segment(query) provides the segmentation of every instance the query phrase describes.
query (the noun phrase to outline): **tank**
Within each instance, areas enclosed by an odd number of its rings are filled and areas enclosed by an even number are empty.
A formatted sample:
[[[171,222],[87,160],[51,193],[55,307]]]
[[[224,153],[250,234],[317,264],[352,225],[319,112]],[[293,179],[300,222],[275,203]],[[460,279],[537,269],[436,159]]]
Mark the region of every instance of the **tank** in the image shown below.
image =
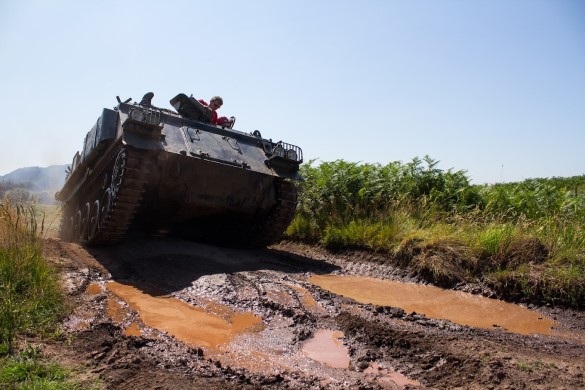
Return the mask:
[[[91,245],[109,245],[119,243],[129,232],[140,231],[157,235],[177,234],[193,239],[200,239],[229,246],[264,247],[278,240],[294,217],[297,203],[296,181],[303,180],[298,171],[303,159],[301,148],[291,144],[264,138],[258,130],[248,133],[233,129],[234,118],[224,127],[210,124],[211,111],[195,99],[182,93],[169,100],[174,110],[152,106],[153,93],[147,93],[140,102],[122,101],[117,96],[118,104],[112,109],[104,108],[96,123],[86,135],[81,152],[76,153],[68,170],[64,186],[55,196],[62,203],[61,239]]]

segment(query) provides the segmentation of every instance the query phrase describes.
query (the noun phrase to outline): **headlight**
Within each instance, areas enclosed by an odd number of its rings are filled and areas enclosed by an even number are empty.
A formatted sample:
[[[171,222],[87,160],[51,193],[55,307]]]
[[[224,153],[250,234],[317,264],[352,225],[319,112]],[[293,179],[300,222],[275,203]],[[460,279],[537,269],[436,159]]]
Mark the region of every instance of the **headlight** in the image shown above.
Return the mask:
[[[283,158],[285,158],[285,151],[283,147],[281,146],[277,146],[274,150],[273,154],[276,156]]]
[[[139,109],[135,109],[130,111],[129,116],[132,120],[139,121],[143,122],[145,119],[145,115],[143,111]]]
[[[286,157],[287,159],[297,161],[298,156],[297,152],[293,149],[288,149],[286,152]]]
[[[268,158],[265,162],[268,166],[276,166],[285,167],[298,170],[298,165],[303,162],[303,156],[302,149],[297,146],[280,141],[277,143],[273,143],[270,139],[269,141],[263,140],[262,145],[265,153]]]

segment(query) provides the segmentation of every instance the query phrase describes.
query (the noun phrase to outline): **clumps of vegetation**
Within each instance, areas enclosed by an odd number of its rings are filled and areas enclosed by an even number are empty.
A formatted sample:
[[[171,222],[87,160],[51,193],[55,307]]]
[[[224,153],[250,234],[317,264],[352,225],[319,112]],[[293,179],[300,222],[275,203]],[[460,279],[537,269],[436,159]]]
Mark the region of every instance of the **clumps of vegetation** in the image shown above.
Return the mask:
[[[450,287],[458,283],[468,280],[477,266],[477,260],[471,251],[462,242],[451,239],[440,239],[434,240],[408,239],[402,242],[396,249],[394,255],[398,263],[411,269],[418,275],[427,281],[442,287]]]
[[[0,359],[0,387],[14,389],[42,389],[71,390],[88,388],[72,381],[72,373],[61,366],[57,364],[46,361],[42,355],[39,349],[29,345],[29,346],[19,353],[6,357]]]
[[[579,308],[584,308],[585,286],[584,280],[585,268],[581,265],[565,265],[556,267],[551,265],[539,266],[524,265],[515,270],[505,270],[496,272],[487,276],[488,281],[506,298],[514,300],[530,297],[532,301],[563,305]]]
[[[58,276],[54,270],[42,257],[42,242],[40,236],[44,227],[44,219],[39,226],[33,206],[16,205],[6,201],[0,204],[0,349],[5,349],[10,354],[13,349],[13,342],[19,334],[30,332],[35,334],[47,332],[53,328],[64,309],[64,297],[59,282]]]
[[[341,160],[314,165],[314,160],[302,166],[301,173],[307,181],[300,183],[299,211],[287,231],[288,238],[323,245],[331,250],[359,249],[387,253],[397,264],[409,269],[424,280],[446,287],[462,282],[483,281],[509,299],[583,307],[585,301],[585,175],[571,178],[531,179],[522,182],[490,185],[471,185],[465,171],[441,170],[437,168],[438,162],[426,156],[408,163],[394,162],[387,165],[350,163]]]

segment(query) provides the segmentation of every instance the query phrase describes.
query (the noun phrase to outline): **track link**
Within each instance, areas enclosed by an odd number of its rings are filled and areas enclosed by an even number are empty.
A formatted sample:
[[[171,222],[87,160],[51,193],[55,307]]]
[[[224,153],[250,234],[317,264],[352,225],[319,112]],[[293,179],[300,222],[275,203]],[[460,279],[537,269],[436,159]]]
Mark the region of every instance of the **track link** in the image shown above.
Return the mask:
[[[125,235],[142,199],[145,189],[149,167],[149,163],[146,159],[142,158],[140,153],[123,145],[114,150],[107,164],[97,172],[93,172],[85,185],[81,188],[77,197],[80,201],[65,206],[62,220],[61,231],[62,239],[93,245],[110,245],[119,242]],[[102,185],[96,184],[101,177],[103,181]],[[89,214],[84,213],[86,207],[89,207]],[[76,216],[81,212],[81,217]]]
[[[257,236],[250,243],[250,247],[265,247],[279,240],[288,226],[294,218],[296,210],[298,193],[294,184],[282,179],[276,179],[275,184],[276,204],[260,226],[260,230]]]

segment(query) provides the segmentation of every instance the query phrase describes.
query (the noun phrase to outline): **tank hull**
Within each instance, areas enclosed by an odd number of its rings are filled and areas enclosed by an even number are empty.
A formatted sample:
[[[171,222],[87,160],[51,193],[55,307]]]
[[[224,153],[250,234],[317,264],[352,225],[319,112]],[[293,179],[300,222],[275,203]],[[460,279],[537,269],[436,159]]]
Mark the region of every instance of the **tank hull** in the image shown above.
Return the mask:
[[[85,139],[83,151],[76,153],[64,187],[56,196],[63,204],[63,215],[61,232],[62,239],[95,245],[116,244],[130,231],[139,229],[148,232],[175,232],[195,237],[210,239],[219,243],[261,247],[277,240],[295,215],[297,195],[293,180],[299,180],[298,169],[299,160],[292,162],[282,158],[281,145],[254,135],[217,127],[148,105],[122,103],[114,110],[105,110]],[[298,155],[299,148],[292,151]]]
[[[247,172],[230,166],[203,160],[194,160],[187,157],[174,155],[161,162],[160,156],[152,158],[156,163],[158,172],[150,172],[152,176],[147,185],[145,193],[145,202],[151,205],[150,210],[175,208],[173,218],[177,221],[182,221],[195,217],[228,214],[258,215],[267,213],[274,205],[274,183],[275,177],[255,172]]]

